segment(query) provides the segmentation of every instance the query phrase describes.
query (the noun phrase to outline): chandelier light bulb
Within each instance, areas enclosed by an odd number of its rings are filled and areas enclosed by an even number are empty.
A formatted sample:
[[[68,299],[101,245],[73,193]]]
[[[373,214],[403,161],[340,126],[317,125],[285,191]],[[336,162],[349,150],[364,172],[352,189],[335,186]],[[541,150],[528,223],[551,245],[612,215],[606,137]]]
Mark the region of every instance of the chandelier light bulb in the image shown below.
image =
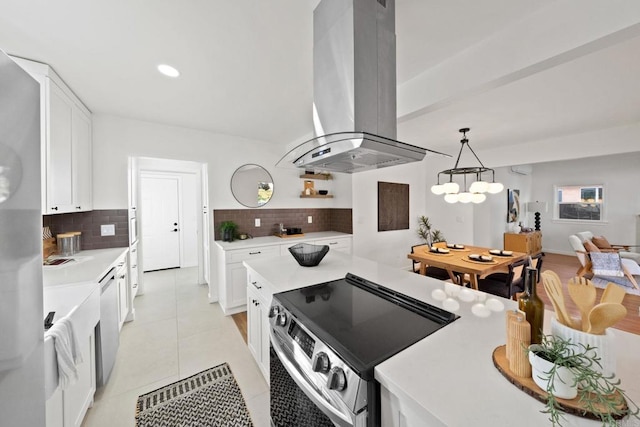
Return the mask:
[[[445,193],[450,194],[457,194],[459,191],[459,186],[457,183],[453,182],[450,182],[443,184],[444,190]]]
[[[446,194],[444,197],[445,202],[450,203],[457,203],[458,201],[458,195],[457,193],[455,194]]]
[[[469,189],[470,193],[483,193],[487,192],[489,185],[489,183],[484,181],[477,181],[472,183]]]
[[[501,183],[497,182],[493,182],[488,185],[488,193],[492,194],[496,194],[500,192],[504,189],[504,185]]]
[[[472,196],[471,202],[478,204],[484,202],[486,199],[486,195],[482,193],[474,193]]]
[[[445,193],[445,190],[444,185],[437,184],[430,187],[433,194],[440,195]]]
[[[472,200],[472,194],[469,192],[463,192],[458,194],[458,201],[462,203],[470,203]]]

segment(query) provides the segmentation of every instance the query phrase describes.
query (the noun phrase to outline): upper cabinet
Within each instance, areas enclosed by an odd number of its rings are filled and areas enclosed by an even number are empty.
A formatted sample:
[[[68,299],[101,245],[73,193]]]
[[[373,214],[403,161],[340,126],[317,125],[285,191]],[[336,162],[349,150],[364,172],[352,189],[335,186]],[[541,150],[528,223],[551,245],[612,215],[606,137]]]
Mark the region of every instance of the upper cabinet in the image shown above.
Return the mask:
[[[55,72],[52,68],[45,64],[18,58],[12,58],[40,83],[41,105],[42,176],[42,214],[68,213],[92,210],[92,182],[91,178],[92,154],[92,132],[91,113]]]

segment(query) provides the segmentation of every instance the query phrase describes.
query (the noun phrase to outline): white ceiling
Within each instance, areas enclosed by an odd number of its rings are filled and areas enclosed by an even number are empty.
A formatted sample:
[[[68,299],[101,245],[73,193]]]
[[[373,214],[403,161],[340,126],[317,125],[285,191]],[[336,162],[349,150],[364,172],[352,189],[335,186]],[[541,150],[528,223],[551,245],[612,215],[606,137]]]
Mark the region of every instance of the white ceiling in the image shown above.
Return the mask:
[[[312,129],[312,12],[319,0],[228,1],[194,0],[183,2],[168,0],[33,0],[4,0],[0,17],[0,50],[50,64],[85,102],[92,111],[234,135],[286,145],[309,135]],[[458,150],[458,127],[471,127],[470,140],[474,148],[505,145],[640,121],[640,31],[630,23],[620,24],[633,29],[606,42],[579,49],[580,42],[571,39],[573,54],[549,63],[542,53],[529,49],[523,55],[537,56],[526,73],[506,72],[501,84],[479,85],[443,100],[410,110],[400,117],[399,136],[410,143],[449,152]],[[502,31],[521,25],[523,35],[538,19],[572,9],[572,5],[594,4],[599,0],[507,0],[396,0],[397,66],[399,87],[415,81],[456,57],[470,56]],[[478,61],[464,63],[464,72],[470,75],[490,67],[491,63],[507,63],[504,58],[490,57],[485,64]],[[166,62],[181,70],[181,77],[173,80],[156,73],[155,66]],[[616,5],[630,5],[635,0],[615,0]],[[603,21],[602,16],[594,13],[593,19]],[[436,88],[442,83],[434,79],[431,83]],[[566,13],[569,24],[572,13]]]

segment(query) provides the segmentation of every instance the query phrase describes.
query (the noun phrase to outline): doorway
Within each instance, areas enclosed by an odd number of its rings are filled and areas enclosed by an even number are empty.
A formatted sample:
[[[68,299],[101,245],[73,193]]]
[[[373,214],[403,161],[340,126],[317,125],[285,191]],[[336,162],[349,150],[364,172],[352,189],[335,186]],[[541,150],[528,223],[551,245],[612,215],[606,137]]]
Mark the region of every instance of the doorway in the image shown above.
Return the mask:
[[[197,267],[199,284],[209,284],[210,278],[208,191],[208,164],[188,161],[140,157],[130,157],[129,162],[129,196],[130,216],[137,217],[138,226],[141,231],[138,243],[139,265],[139,279],[138,294],[144,294],[144,282],[142,272],[166,268],[178,268]]]

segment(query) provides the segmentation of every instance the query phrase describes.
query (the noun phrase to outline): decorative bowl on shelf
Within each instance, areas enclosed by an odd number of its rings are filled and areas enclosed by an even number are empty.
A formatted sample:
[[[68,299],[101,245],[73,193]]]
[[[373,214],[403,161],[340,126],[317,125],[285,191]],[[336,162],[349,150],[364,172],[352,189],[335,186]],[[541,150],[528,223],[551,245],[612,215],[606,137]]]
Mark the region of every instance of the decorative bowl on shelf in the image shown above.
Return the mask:
[[[324,257],[329,251],[329,245],[316,245],[305,243],[300,243],[288,248],[289,251],[296,260],[300,266],[310,267],[317,266]]]
[[[321,195],[326,195],[328,194],[328,190],[318,190],[318,193]]]

